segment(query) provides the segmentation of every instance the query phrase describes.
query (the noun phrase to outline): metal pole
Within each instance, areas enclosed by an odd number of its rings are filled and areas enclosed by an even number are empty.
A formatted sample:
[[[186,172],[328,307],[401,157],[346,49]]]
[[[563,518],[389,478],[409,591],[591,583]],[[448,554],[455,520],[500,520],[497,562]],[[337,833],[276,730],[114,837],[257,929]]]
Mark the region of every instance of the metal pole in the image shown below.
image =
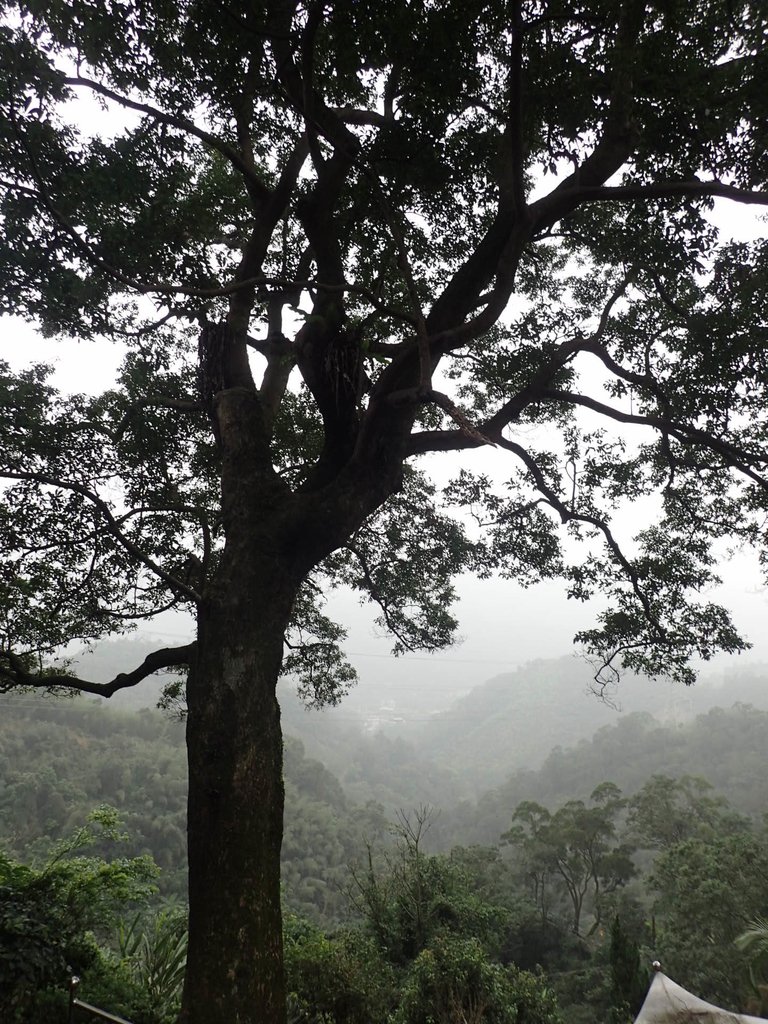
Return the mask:
[[[76,1002],[76,992],[80,982],[79,976],[74,975],[70,977],[69,984],[69,1001],[68,1024],[74,1024],[74,1013]]]
[[[83,1000],[78,999],[76,994],[80,983],[80,978],[74,975],[70,978],[69,985],[69,1003],[68,1024],[74,1024],[74,1019],[75,1009],[79,1008],[94,1017],[111,1024],[132,1024],[126,1019],[97,1007]]]

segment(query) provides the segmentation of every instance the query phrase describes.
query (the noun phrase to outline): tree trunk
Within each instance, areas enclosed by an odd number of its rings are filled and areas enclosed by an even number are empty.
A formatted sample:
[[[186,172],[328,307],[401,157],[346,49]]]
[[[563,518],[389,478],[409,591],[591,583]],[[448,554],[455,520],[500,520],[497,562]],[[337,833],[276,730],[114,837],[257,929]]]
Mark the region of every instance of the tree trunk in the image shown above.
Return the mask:
[[[187,740],[189,764],[188,830],[189,858],[189,953],[180,1020],[187,1024],[284,1024],[285,1014],[280,893],[280,858],[283,824],[282,738],[276,688],[282,655],[283,638],[296,588],[274,559],[260,559],[229,542],[216,583],[198,618],[198,654],[189,674]]]
[[[273,469],[259,398],[249,387],[235,386],[214,393],[211,401],[221,458],[221,509],[226,541],[219,563],[198,610],[198,640],[187,686],[189,904],[189,951],[179,1024],[286,1024],[280,895],[280,857],[283,829],[282,737],[276,687],[281,667],[284,637],[301,581],[316,563],[332,551],[393,488],[399,472],[377,472],[364,500],[350,487],[339,486],[333,499],[294,495]]]

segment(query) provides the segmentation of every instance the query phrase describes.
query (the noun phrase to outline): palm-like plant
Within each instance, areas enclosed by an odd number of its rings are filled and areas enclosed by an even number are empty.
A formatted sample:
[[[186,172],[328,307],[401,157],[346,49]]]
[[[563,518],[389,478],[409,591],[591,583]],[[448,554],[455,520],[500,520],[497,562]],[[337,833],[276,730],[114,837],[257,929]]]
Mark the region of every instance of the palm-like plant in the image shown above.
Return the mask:
[[[174,1019],[179,1008],[187,954],[187,924],[185,915],[174,908],[159,911],[149,922],[138,915],[129,922],[122,921],[118,928],[117,941],[120,958],[130,971],[134,979],[144,990],[150,998],[159,1016],[163,1019]]]
[[[750,982],[760,1005],[760,1013],[768,1006],[768,986],[765,981],[768,977],[768,918],[757,917],[751,923],[749,927],[735,939],[735,945],[742,952],[748,955],[748,962],[747,966]]]

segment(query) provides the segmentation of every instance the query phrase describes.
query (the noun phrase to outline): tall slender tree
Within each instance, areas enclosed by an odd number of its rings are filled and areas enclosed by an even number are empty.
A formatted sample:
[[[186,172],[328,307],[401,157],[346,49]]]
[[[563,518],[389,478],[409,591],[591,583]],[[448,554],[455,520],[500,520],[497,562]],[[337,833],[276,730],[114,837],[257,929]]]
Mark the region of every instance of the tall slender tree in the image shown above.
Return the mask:
[[[344,634],[321,611],[326,588],[345,582],[376,601],[399,650],[444,645],[452,638],[451,579],[462,568],[532,580],[562,574],[575,598],[606,591],[612,608],[582,638],[606,670],[619,663],[689,679],[688,657],[742,646],[725,611],[695,596],[714,579],[710,542],[725,535],[759,541],[765,512],[765,244],[721,245],[707,215],[716,197],[740,204],[766,204],[766,11],[758,0],[582,0],[447,0],[440,2],[133,0],[32,0],[2,3],[0,310],[30,319],[45,334],[120,343],[127,353],[116,386],[97,398],[58,395],[40,366],[2,376],[0,664],[3,686],[65,687],[109,695],[168,665],[188,670],[190,937],[182,1016],[188,1024],[284,1020],[279,888],[283,796],[277,678],[293,672],[311,699],[330,699],[351,675],[338,646]],[[76,679],[50,661],[62,644],[105,636],[172,606],[192,609],[198,627],[193,644],[158,651],[105,686]],[[464,470],[440,493],[417,469],[422,455],[495,447],[508,487]],[[656,493],[659,521],[624,548],[610,518],[619,503]],[[557,540],[559,527],[585,540],[584,557],[570,565]],[[88,131],[80,111],[97,102],[111,113],[107,131]],[[449,502],[470,511],[484,529],[464,528],[445,509]]]

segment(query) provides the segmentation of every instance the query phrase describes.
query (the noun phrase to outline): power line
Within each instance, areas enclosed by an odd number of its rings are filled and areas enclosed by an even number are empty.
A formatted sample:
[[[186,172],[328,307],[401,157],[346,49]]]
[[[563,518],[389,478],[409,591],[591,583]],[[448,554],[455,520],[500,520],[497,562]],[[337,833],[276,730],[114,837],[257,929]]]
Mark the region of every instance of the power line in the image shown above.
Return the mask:
[[[511,667],[517,667],[517,663],[512,662],[507,659],[456,658],[427,655],[397,655],[366,652],[346,651],[347,656],[387,659],[399,662],[421,661],[451,663],[507,665]]]
[[[519,663],[503,658],[465,658],[430,655],[407,654],[395,655],[391,653],[387,653],[352,651],[343,651],[349,657],[356,657],[380,659],[403,663],[414,661],[423,661],[437,663],[506,665],[512,668],[517,668]],[[163,631],[152,631],[144,634],[139,633],[135,635],[148,639],[152,637],[180,639],[190,643],[192,639],[191,634]]]

